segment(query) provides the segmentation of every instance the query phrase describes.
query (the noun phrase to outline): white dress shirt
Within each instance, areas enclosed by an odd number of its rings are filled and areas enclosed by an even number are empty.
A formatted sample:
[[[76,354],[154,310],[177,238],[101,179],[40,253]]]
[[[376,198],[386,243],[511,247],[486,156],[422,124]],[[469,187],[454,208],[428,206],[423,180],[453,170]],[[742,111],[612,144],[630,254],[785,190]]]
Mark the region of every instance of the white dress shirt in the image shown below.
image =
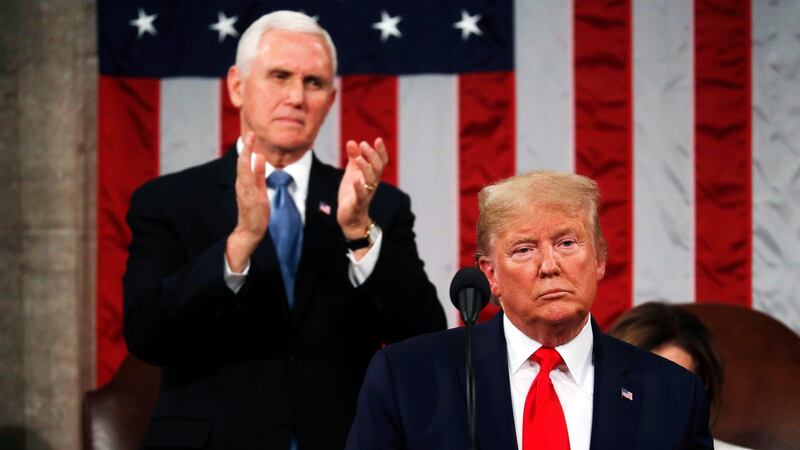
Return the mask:
[[[301,158],[283,168],[293,179],[293,183],[289,185],[288,190],[299,212],[303,224],[305,224],[306,210],[306,202],[312,162],[312,152],[307,150]],[[363,283],[371,274],[377,262],[382,241],[382,232],[376,224],[376,238],[372,246],[360,260],[356,260],[353,251],[348,250],[347,256],[350,260],[349,273],[349,278],[354,287]],[[250,267],[249,259],[244,269],[238,273],[231,270],[226,257],[224,257],[224,278],[229,288],[235,292],[239,291],[244,283]],[[265,177],[268,178],[271,173],[276,170],[269,162],[265,162]],[[276,190],[268,187],[267,192],[271,206]],[[244,144],[241,136],[237,141],[237,152],[241,153]],[[330,212],[335,215],[335,210]]]
[[[571,450],[589,450],[593,409],[594,367],[592,360],[593,334],[588,316],[587,321],[577,337],[556,349],[562,357],[565,363],[551,370],[550,376],[564,413]],[[539,365],[530,358],[542,345],[527,336],[513,325],[507,316],[503,316],[504,332],[507,344],[508,366],[512,403],[518,448],[522,450],[522,433],[524,406],[526,398],[532,383],[539,371]]]

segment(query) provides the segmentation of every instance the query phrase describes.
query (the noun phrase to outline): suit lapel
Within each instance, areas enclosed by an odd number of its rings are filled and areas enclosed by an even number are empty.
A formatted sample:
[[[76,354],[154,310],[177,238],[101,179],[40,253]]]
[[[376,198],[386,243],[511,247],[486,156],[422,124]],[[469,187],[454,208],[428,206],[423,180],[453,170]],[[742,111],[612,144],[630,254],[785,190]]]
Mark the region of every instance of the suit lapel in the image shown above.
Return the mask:
[[[275,292],[274,286],[280,286],[280,290],[275,294],[285,300],[278,306],[287,322],[291,319],[291,312],[285,299],[286,295],[282,280],[277,254],[268,231],[251,256],[251,278],[255,279],[258,284],[263,283],[268,287],[264,288],[270,292]],[[238,218],[238,213],[235,188],[238,153],[234,145],[223,158],[218,179],[219,189],[219,200],[231,224],[236,225]]]
[[[595,368],[592,433],[590,448],[595,449],[634,449],[638,427],[639,407],[642,398],[641,385],[629,377],[624,356],[608,345],[608,337],[600,331],[596,323],[592,321],[594,340],[593,356]],[[475,328],[475,350],[477,433],[479,447],[484,449],[499,448],[516,449],[517,445],[508,373],[507,353],[501,311],[488,323]],[[459,365],[457,376],[464,391],[466,386],[463,365]],[[631,400],[623,396],[623,389],[630,393]]]
[[[516,449],[517,446],[508,372],[507,351],[503,328],[502,313],[498,313],[490,322],[476,327],[474,335],[474,359],[476,390],[476,402],[477,438],[479,449]],[[458,375],[464,393],[466,388],[465,374],[463,363],[459,366]]]
[[[330,252],[329,248],[337,242],[336,238],[340,233],[338,224],[336,220],[336,214],[339,180],[338,172],[334,169],[324,165],[314,156],[310,172],[308,192],[305,208],[305,220],[301,258],[295,285],[294,321],[296,321],[308,304],[316,280],[320,274],[318,270],[313,270],[315,261],[330,258]]]
[[[631,379],[627,374],[627,364],[624,357],[609,344],[609,338],[601,332],[596,323],[592,320],[594,343],[593,357],[595,370],[592,431],[590,449],[633,449],[638,429],[639,408],[643,397],[639,383]]]
[[[310,173],[303,238],[303,249],[295,287],[295,302],[293,311],[289,309],[288,302],[283,301],[282,310],[287,320],[296,321],[302,310],[306,306],[311,295],[314,282],[319,274],[312,269],[314,260],[319,260],[329,246],[335,244],[335,236],[339,229],[335,218],[336,212],[339,180],[340,176],[336,170],[323,164],[314,156]],[[237,223],[237,210],[235,189],[237,153],[234,145],[223,158],[218,180],[221,205],[233,225]],[[263,279],[270,280],[270,284],[277,284],[281,286],[282,296],[285,300],[285,295],[276,250],[268,232],[251,257],[253,266]],[[269,274],[277,275],[270,278]]]

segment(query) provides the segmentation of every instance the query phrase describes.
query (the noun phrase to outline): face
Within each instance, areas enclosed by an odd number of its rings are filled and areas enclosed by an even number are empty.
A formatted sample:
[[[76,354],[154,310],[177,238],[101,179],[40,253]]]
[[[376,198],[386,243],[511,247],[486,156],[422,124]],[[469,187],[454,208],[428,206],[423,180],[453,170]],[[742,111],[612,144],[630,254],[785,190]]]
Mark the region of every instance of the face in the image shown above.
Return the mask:
[[[256,55],[251,60],[248,74],[243,74],[236,65],[229,70],[227,82],[232,104],[240,109],[242,136],[252,130],[256,136],[255,151],[286,153],[296,153],[298,158],[312,146],[318,131],[335,97],[331,59],[322,37],[314,34],[281,30],[270,30],[262,36]]]
[[[533,206],[523,211],[503,229],[493,236],[490,246],[490,255],[481,259],[480,266],[489,281],[492,292],[498,299],[504,312],[514,325],[532,338],[543,342],[542,330],[569,329],[577,333],[584,324],[596,294],[597,283],[604,275],[605,261],[599,261],[590,235],[585,214],[573,215],[552,206]]]
[[[657,354],[680,365],[688,370],[694,372],[694,360],[690,354],[682,348],[674,344],[669,343],[653,349],[653,353]]]

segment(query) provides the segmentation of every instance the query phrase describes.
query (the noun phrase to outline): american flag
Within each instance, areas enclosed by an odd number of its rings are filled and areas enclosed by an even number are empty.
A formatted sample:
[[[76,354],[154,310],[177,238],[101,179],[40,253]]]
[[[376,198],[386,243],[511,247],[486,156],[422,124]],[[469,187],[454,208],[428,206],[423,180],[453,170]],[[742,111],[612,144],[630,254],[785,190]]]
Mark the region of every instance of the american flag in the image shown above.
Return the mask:
[[[627,389],[623,387],[622,389],[621,387],[621,397],[630,401],[633,401],[633,393]]]
[[[331,206],[328,204],[324,202],[320,202],[319,206],[319,210],[323,213],[327,215],[330,215],[331,213]]]
[[[119,0],[98,2],[99,57],[99,141],[97,333],[98,383],[107,382],[126,352],[121,333],[121,281],[129,235],[124,219],[132,189],[151,178],[220,156],[239,136],[238,114],[228,100],[223,78],[233,61],[238,37],[260,15],[276,9],[303,10],[330,31],[339,53],[338,99],[316,141],[315,152],[322,160],[339,165],[343,140],[385,138],[392,158],[384,179],[411,194],[420,253],[453,325],[458,321],[447,299],[449,280],[458,268],[471,264],[475,241],[476,191],[491,181],[532,169],[575,171],[599,180],[604,197],[601,221],[611,247],[606,279],[601,283],[593,313],[603,327],[632,305],[656,298],[674,302],[722,302],[760,309],[800,332],[800,104],[800,0],[751,1],[733,0],[380,0],[236,1]]]

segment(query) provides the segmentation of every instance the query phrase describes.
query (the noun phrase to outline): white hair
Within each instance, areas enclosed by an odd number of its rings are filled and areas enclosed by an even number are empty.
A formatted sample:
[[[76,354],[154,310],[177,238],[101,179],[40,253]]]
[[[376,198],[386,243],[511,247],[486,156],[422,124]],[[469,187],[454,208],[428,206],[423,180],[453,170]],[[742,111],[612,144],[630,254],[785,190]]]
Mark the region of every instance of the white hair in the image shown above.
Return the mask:
[[[264,15],[251,24],[242,35],[237,47],[235,64],[244,75],[248,73],[250,63],[257,53],[259,43],[263,34],[271,30],[283,30],[315,34],[322,37],[328,49],[332,61],[333,74],[336,75],[337,67],[337,56],[335,47],[327,31],[318,25],[313,18],[303,13],[285,10],[280,10]]]

